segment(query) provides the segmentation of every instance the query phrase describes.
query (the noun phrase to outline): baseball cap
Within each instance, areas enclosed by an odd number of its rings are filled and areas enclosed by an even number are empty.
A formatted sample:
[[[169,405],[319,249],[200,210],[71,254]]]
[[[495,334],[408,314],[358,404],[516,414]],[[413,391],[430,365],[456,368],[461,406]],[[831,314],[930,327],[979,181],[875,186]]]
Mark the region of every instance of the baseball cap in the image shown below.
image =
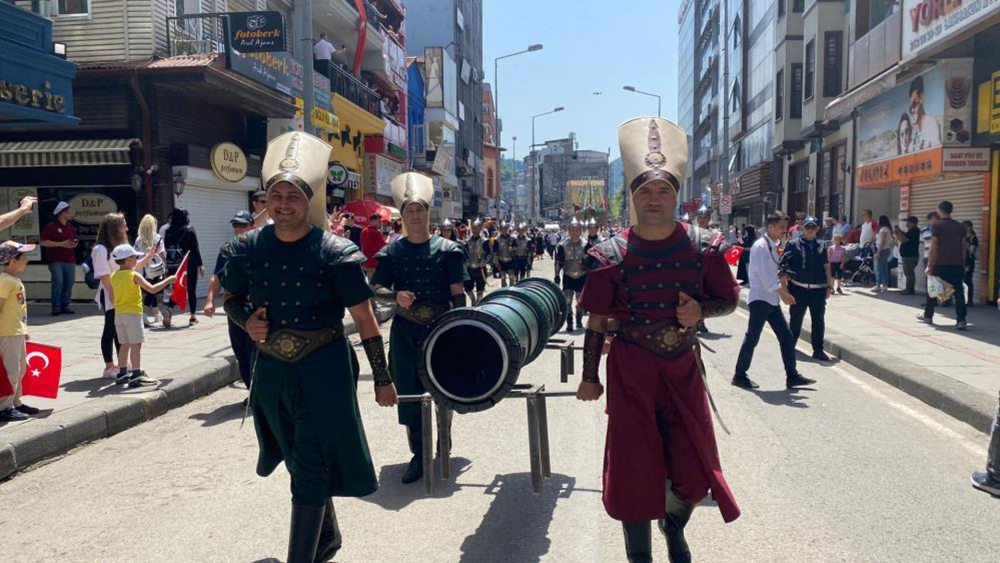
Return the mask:
[[[814,216],[808,216],[803,219],[803,226],[806,227],[812,226],[814,227],[818,227],[819,223],[817,218]]]
[[[52,214],[56,216],[66,209],[70,207],[68,203],[64,201],[60,201],[56,206]]]
[[[139,256],[142,254],[131,245],[127,244],[121,244],[114,248],[111,255],[113,260],[123,260],[133,256]]]
[[[8,241],[0,245],[0,265],[6,265],[13,259],[22,254],[30,252],[36,248],[36,245],[32,244],[23,244],[12,241]]]
[[[253,223],[253,217],[248,211],[244,210],[239,210],[233,217],[230,222],[233,223],[247,224],[248,225]]]

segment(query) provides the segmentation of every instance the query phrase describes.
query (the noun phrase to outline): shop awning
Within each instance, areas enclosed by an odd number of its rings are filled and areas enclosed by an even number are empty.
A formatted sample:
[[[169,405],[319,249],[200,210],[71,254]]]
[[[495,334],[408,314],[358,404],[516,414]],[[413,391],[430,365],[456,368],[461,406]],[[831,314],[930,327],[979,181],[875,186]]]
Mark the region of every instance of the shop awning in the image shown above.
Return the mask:
[[[133,145],[138,146],[142,143],[138,139],[87,139],[81,140],[32,141],[0,143],[0,168],[41,167],[91,166],[131,165],[130,152]]]
[[[896,85],[896,77],[900,66],[896,64],[852,90],[841,95],[828,104],[825,110],[824,119],[829,120],[838,119],[850,113],[857,107],[891,89]]]

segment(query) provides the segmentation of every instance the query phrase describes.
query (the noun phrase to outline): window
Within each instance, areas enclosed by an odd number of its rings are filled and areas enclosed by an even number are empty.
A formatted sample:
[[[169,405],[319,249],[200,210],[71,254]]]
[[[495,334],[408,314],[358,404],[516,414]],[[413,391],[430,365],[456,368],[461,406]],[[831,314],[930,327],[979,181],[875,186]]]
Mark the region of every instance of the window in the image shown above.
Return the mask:
[[[58,15],[89,15],[89,0],[58,0]]]
[[[734,83],[731,94],[731,103],[730,105],[732,113],[740,113],[740,86],[738,80]]]
[[[824,65],[823,96],[828,97],[834,97],[840,94],[842,90],[842,78],[841,74],[842,60],[842,42],[843,36],[841,31],[829,31],[825,33],[824,50]]]
[[[739,16],[736,17],[734,21],[732,33],[733,39],[733,50],[739,48],[741,37],[741,21]]]
[[[777,72],[775,83],[775,111],[774,109],[775,120],[779,120],[783,118],[784,96],[784,74],[782,69]]]
[[[793,13],[803,13],[804,9],[805,0],[793,0]]]
[[[786,0],[777,0],[777,5],[778,19],[780,20],[785,14],[785,9]]]
[[[801,117],[803,86],[803,67],[802,63],[792,63],[791,76],[792,82],[790,96],[790,118],[795,119],[800,119]]]
[[[804,99],[808,100],[812,98],[814,94],[815,66],[815,47],[814,40],[807,42],[805,53],[805,65],[804,88]]]

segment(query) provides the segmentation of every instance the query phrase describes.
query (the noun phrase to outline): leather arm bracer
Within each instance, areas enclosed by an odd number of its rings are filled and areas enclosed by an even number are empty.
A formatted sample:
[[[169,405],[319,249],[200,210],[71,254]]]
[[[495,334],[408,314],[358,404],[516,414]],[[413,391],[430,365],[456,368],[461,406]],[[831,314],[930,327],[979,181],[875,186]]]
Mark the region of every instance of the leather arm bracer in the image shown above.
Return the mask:
[[[383,386],[392,384],[393,380],[389,371],[387,361],[384,345],[384,338],[380,335],[379,335],[362,340],[361,343],[372,370],[374,382],[376,386]]]
[[[251,307],[247,297],[226,292],[224,296],[223,308],[229,319],[242,329],[246,331],[246,322],[252,314]]]
[[[600,362],[606,337],[604,333],[597,332],[589,329],[586,330],[583,347],[583,360],[582,381],[590,383],[600,383],[599,372]]]

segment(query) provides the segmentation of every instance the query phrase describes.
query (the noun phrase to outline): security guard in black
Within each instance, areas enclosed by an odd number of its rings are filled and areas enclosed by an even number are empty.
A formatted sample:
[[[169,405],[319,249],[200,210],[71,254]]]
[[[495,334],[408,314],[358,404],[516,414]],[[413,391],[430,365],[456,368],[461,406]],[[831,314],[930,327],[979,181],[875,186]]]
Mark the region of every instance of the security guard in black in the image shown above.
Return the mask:
[[[794,340],[798,341],[805,315],[808,309],[812,322],[811,339],[814,358],[823,361],[829,360],[823,349],[825,326],[825,315],[826,301],[831,296],[832,280],[831,271],[827,255],[827,244],[817,237],[819,227],[817,218],[809,216],[804,220],[802,236],[788,242],[781,258],[781,274],[788,277],[788,290],[796,302],[790,306],[790,327]]]

